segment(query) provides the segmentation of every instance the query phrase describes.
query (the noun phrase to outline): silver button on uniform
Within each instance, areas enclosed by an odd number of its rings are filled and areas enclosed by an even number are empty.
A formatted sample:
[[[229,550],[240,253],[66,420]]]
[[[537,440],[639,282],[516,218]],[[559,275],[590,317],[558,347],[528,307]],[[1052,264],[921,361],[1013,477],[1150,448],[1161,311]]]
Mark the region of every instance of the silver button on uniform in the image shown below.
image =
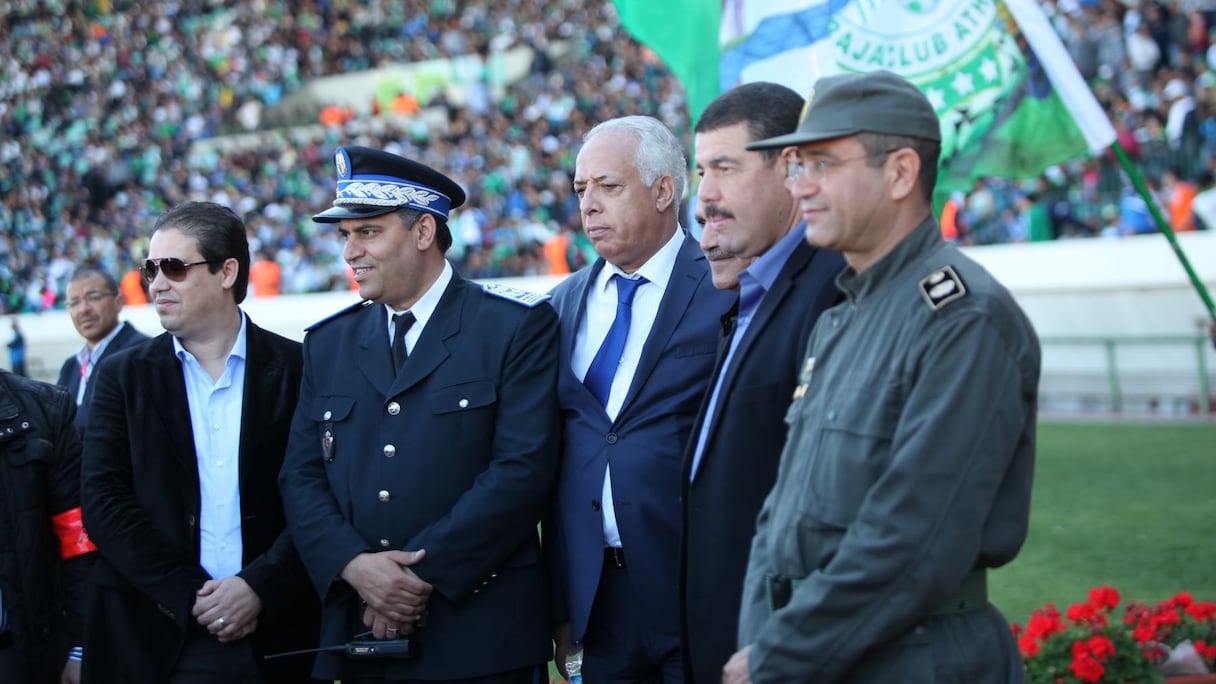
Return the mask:
[[[459,400],[458,404],[460,408],[467,408],[469,404],[468,400],[464,398],[463,398]]]
[[[383,539],[383,537],[380,541],[380,544],[382,548],[389,548],[391,544],[389,540],[387,539]]]
[[[326,410],[323,415],[323,420],[329,421],[332,417],[332,411]]]
[[[380,490],[378,494],[378,498],[380,502],[387,502],[391,499],[390,494],[387,490]]]
[[[401,408],[398,402],[392,402],[388,404],[387,409],[388,414],[392,416],[397,416],[400,412]]]
[[[391,458],[395,456],[396,450],[395,445],[391,444],[386,444],[383,448],[383,452],[386,457]]]

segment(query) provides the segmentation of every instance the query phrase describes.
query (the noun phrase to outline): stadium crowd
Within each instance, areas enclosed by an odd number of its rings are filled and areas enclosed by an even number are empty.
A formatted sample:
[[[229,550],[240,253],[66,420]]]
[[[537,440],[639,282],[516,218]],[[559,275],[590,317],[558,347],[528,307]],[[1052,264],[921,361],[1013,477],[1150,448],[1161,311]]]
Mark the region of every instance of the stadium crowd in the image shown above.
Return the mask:
[[[8,0],[0,28],[0,228],[0,312],[35,311],[62,306],[64,287],[74,265],[88,262],[115,274],[129,273],[146,252],[147,229],[155,216],[184,199],[204,199],[229,204],[247,218],[256,259],[273,270],[271,288],[287,294],[350,287],[336,236],[308,220],[332,198],[332,152],[338,144],[364,144],[415,157],[449,173],[468,190],[470,201],[454,218],[453,262],[470,277],[531,274],[580,265],[593,254],[581,232],[569,175],[582,134],[599,120],[635,113],[656,115],[687,141],[688,117],[682,89],[653,53],[628,38],[609,2],[510,0],[499,2],[344,0],[226,2],[191,0],[147,4],[123,0]],[[1063,0],[1045,5],[1058,31],[1178,230],[1216,227],[1216,69],[1216,3],[1209,0]],[[420,105],[441,112],[447,125],[434,130],[391,115],[376,124],[344,116],[331,125],[304,127],[290,145],[269,141],[239,148],[194,146],[201,140],[245,131],[311,79],[405,62],[474,54],[484,60],[514,45],[531,47],[536,53],[527,77],[496,89],[484,75],[465,84],[459,102],[439,93]],[[986,178],[972,192],[955,198],[951,226],[960,242],[971,244],[1152,231],[1147,211],[1112,158],[1100,157],[1058,167],[1033,182]]]

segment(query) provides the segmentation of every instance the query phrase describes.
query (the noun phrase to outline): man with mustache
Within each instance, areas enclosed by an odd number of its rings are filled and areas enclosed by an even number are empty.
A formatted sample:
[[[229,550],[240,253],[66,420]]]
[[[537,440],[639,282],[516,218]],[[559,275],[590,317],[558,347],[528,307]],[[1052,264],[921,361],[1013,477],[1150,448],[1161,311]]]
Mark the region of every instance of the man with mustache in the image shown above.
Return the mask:
[[[107,352],[112,354],[149,338],[127,322],[119,323],[119,313],[125,304],[125,296],[120,292],[116,279],[107,272],[86,266],[77,269],[70,278],[66,290],[66,308],[78,333],[85,339],[85,345],[62,365],[57,384],[68,389],[75,399],[77,406],[75,423],[82,431],[87,424],[88,408],[94,392],[94,386],[89,382],[98,363]]]
[[[746,144],[794,129],[804,101],[795,91],[774,83],[756,82],[734,88],[713,101],[702,114],[695,128],[696,171],[701,177],[696,214],[702,228],[701,245],[707,257],[715,287],[741,293],[725,325],[710,392],[701,407],[685,457],[683,482],[684,528],[681,595],[684,660],[689,682],[717,683],[736,645],[738,610],[756,516],[773,483],[786,433],[785,415],[793,393],[806,340],[820,313],[837,300],[833,279],[845,265],[839,253],[806,244],[797,205],[786,188],[785,164],[780,149],[748,151]]]

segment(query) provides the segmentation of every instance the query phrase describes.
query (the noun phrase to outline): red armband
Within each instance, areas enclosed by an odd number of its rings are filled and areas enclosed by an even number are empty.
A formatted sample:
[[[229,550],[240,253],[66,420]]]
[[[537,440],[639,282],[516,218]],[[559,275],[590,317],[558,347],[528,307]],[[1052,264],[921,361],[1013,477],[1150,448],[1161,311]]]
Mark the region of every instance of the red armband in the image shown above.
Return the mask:
[[[81,507],[76,507],[56,515],[51,518],[55,533],[59,540],[61,556],[65,560],[98,550],[91,541],[83,525]]]

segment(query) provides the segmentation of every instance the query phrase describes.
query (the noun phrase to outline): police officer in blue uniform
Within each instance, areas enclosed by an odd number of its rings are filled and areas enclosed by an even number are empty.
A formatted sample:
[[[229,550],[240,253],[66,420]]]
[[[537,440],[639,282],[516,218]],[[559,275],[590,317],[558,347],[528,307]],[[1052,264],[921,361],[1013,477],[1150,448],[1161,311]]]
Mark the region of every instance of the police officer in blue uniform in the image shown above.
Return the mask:
[[[554,390],[557,371],[557,317],[546,296],[476,284],[457,276],[443,255],[451,243],[447,215],[466,198],[457,183],[425,165],[379,150],[352,146],[336,150],[337,199],[313,220],[337,225],[363,301],[308,328],[304,343],[305,370],[286,461],[279,477],[291,533],[323,603],[321,645],[342,645],[366,630],[383,643],[409,638],[412,658],[354,657],[339,651],[318,656],[313,676],[344,681],[457,681],[484,684],[531,684],[551,654],[551,631],[537,529],[556,477],[560,415]]]

